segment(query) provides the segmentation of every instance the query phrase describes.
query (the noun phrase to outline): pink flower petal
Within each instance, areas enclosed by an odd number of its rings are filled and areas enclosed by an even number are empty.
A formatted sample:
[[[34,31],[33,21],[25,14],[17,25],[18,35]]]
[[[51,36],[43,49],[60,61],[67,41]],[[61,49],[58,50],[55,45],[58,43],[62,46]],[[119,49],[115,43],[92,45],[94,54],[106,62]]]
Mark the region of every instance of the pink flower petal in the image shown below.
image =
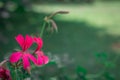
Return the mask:
[[[24,38],[20,33],[19,35],[15,37],[15,38],[18,43],[22,48],[23,50],[24,46]]]
[[[32,37],[28,35],[27,34],[24,40],[24,37],[20,34],[16,37],[15,38],[16,40],[22,48],[23,52],[24,51],[30,47],[32,45],[33,41]]]
[[[10,75],[10,71],[3,67],[0,67],[0,78],[2,78],[2,80],[12,80]]]
[[[6,72],[5,72],[7,80],[12,80],[11,76],[10,75],[10,71],[6,69]]]
[[[37,65],[40,66],[44,64],[43,60],[40,54],[37,54]]]
[[[32,44],[33,42],[33,38],[31,36],[27,35],[26,34],[24,45],[24,50],[28,49]]]
[[[36,52],[37,58],[37,65],[43,65],[48,63],[49,62],[49,58],[47,56],[46,57],[42,51],[38,51]]]
[[[15,63],[16,62],[21,58],[22,54],[21,52],[15,52],[11,54],[10,58],[9,58],[11,63]]]
[[[29,59],[28,58],[28,54],[26,53],[22,56],[23,64],[24,69],[26,69],[30,67]]]
[[[31,61],[35,64],[37,64],[37,60],[36,59],[33,55],[29,54],[28,55]]]
[[[49,60],[48,56],[42,56],[44,64],[46,64],[50,61]]]
[[[35,51],[37,51],[41,49],[43,45],[43,42],[41,38],[39,37],[35,37],[33,38],[35,43],[38,45]]]
[[[42,56],[44,55],[43,51],[36,51],[35,54]]]

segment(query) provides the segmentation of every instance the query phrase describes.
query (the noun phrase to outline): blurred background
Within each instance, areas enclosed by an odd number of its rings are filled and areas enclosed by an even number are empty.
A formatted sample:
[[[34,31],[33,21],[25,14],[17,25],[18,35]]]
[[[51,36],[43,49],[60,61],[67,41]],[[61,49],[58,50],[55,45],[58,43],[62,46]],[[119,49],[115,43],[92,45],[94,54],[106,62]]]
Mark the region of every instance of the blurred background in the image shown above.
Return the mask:
[[[42,25],[44,17],[49,15],[54,12],[61,10],[69,11],[70,13],[65,15],[65,14],[61,15],[59,14],[53,17],[58,27],[58,32],[56,33],[50,32],[50,31],[46,29],[44,33],[43,39],[44,43],[43,50],[45,54],[49,56],[51,60],[50,63],[42,67],[37,68],[33,69],[32,74],[32,80],[120,80],[120,62],[119,64],[120,56],[120,0],[0,0],[0,61],[4,60],[3,59],[8,57],[14,50],[15,48],[20,49],[20,47],[19,46],[15,40],[15,36],[19,34],[39,35]]]

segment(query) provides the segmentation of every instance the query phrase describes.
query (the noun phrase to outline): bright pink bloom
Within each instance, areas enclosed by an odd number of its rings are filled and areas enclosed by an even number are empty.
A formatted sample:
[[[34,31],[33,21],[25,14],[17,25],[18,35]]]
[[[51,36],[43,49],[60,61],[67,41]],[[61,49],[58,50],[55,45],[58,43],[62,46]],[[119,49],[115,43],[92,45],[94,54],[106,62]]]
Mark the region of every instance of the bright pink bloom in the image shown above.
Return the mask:
[[[44,55],[44,54],[40,49],[42,48],[43,42],[41,38],[39,37],[34,37],[34,39],[33,37],[34,41],[37,45],[37,50],[36,48],[35,53],[37,56],[37,63],[35,63],[39,66],[44,65],[42,64],[46,64],[50,61],[49,60],[48,56]]]
[[[49,58],[45,55],[44,54],[40,49],[42,48],[43,42],[41,38],[40,37],[36,37],[32,38],[31,36],[26,35],[25,38],[21,35],[20,34],[16,37],[15,38],[16,40],[21,47],[22,49],[22,51],[18,51],[13,53],[12,54],[10,57],[10,61],[11,63],[15,63],[19,61],[21,58],[22,60],[24,69],[28,69],[27,70],[30,68],[30,64],[29,60],[33,61],[34,64],[40,66],[48,63],[49,62]],[[36,57],[35,57],[31,54],[28,52],[28,48],[30,48],[30,46],[31,46],[34,41],[37,45],[37,47],[35,51]]]
[[[20,33],[16,38],[15,36],[16,41],[18,42],[22,49],[22,51],[18,51],[13,53],[12,54],[10,57],[10,61],[11,63],[15,63],[19,61],[21,58],[22,60],[24,69],[26,69],[30,67],[29,59],[32,60],[36,65],[36,58],[26,50],[31,46],[33,42],[33,38],[31,36],[27,35],[26,35],[25,39]]]
[[[0,78],[4,80],[11,80],[10,73],[10,71],[2,67],[0,67]]]
[[[37,42],[37,47],[35,51],[37,51],[41,49],[43,45],[43,42],[41,38],[39,37],[34,37],[33,39],[36,44]]]
[[[37,51],[36,53],[37,57],[37,65],[40,66],[44,64],[46,64],[50,61],[49,60],[48,56],[44,55],[45,54],[41,51]]]

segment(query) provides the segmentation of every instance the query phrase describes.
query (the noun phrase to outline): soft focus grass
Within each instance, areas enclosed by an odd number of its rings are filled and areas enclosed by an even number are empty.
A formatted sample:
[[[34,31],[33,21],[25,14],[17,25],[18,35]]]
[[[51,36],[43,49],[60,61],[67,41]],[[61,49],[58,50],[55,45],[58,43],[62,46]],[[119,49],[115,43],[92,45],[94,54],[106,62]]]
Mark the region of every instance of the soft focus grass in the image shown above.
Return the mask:
[[[105,28],[107,33],[115,35],[120,35],[120,25],[119,21],[120,23],[120,18],[119,13],[120,15],[120,8],[119,10],[120,4],[120,2],[97,2],[95,3],[90,5],[86,4],[87,5],[77,4],[66,4],[68,3],[64,4],[47,4],[33,5],[33,10],[36,12],[50,13],[61,10],[66,10],[70,12],[68,15],[64,15],[64,16],[59,15],[56,17],[58,20],[67,21],[79,22],[84,21],[88,22],[90,24],[95,25],[96,28]]]

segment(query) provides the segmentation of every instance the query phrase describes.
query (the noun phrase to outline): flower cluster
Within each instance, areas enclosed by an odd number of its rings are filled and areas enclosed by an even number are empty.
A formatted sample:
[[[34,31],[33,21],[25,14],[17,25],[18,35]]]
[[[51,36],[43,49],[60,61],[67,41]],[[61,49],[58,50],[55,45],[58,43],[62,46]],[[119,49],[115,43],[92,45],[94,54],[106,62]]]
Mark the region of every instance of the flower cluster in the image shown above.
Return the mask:
[[[9,59],[10,62],[13,63],[17,63],[22,61],[23,68],[26,70],[29,70],[30,68],[30,59],[35,65],[40,66],[46,64],[49,62],[49,58],[45,55],[44,54],[42,50],[41,50],[43,43],[42,39],[39,37],[34,37],[27,35],[26,34],[25,38],[20,34],[14,38],[16,39],[16,40],[22,49],[23,50],[19,51],[13,52]],[[31,47],[33,43],[36,43],[37,45],[37,47],[31,55],[30,51],[28,49]]]
[[[4,80],[11,80],[10,74],[9,70],[6,69],[2,67],[0,67],[0,78],[2,78]]]

